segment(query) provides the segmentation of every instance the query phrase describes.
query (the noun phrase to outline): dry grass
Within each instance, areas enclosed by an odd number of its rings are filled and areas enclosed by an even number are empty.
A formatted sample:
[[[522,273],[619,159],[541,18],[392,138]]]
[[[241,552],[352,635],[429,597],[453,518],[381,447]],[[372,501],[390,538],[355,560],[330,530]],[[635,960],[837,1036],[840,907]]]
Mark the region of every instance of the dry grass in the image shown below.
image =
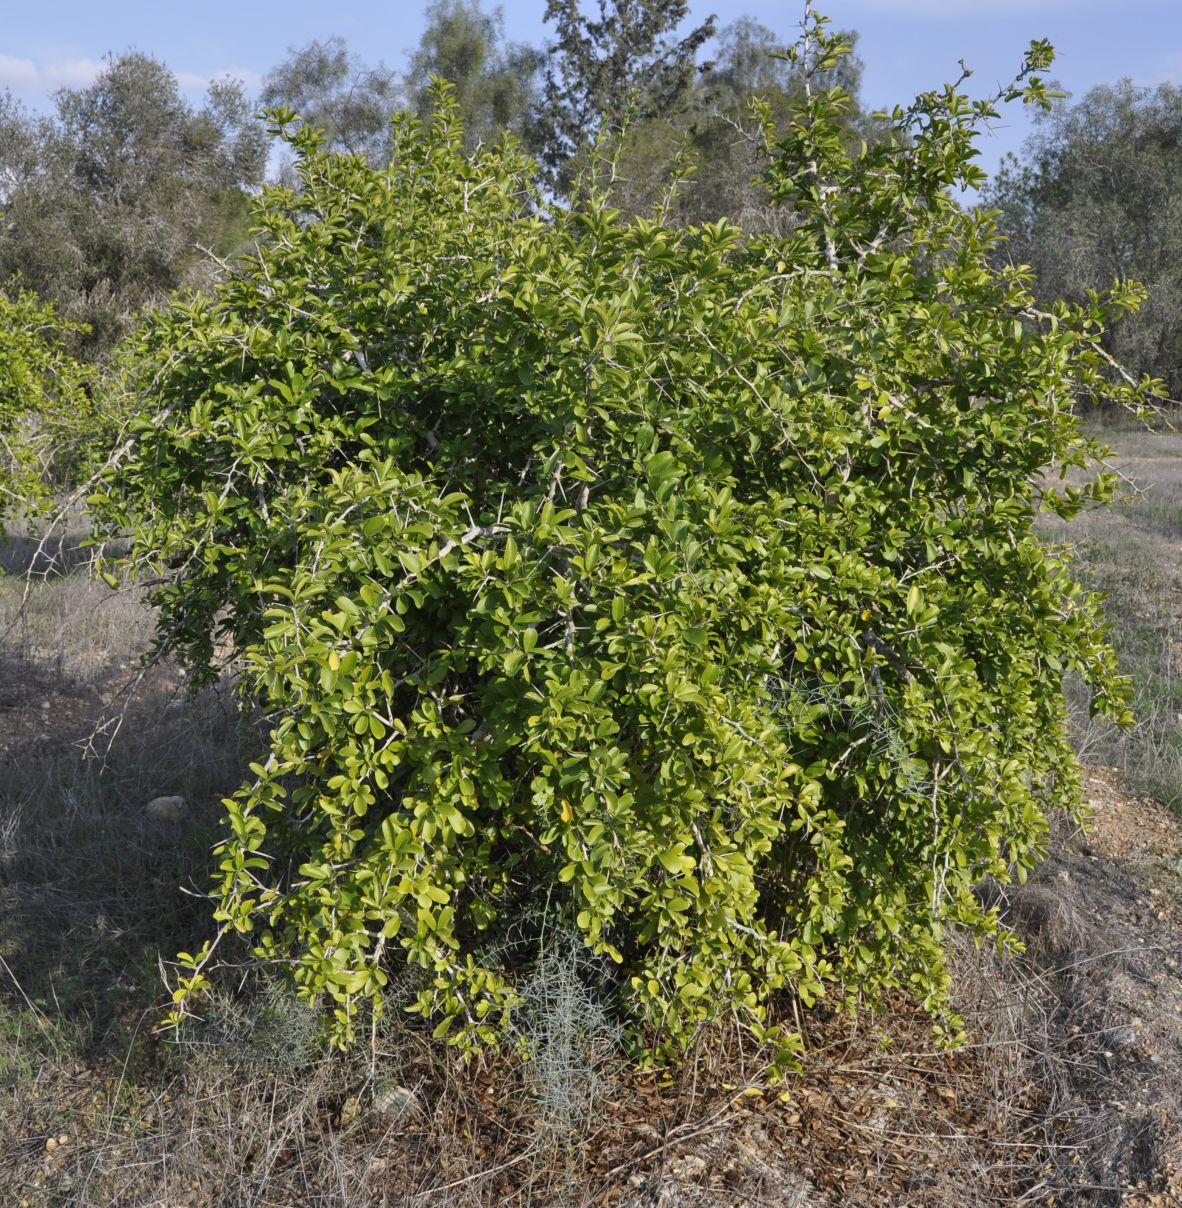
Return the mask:
[[[149,641],[151,623],[137,590],[114,591],[84,571],[96,552],[85,545],[86,527],[75,517],[69,530],[44,539],[17,528],[0,547],[0,658],[4,665],[4,684],[34,682],[60,692],[91,698],[113,676],[130,669]]]
[[[1088,716],[1088,694],[1077,681],[1068,684],[1076,746],[1088,762],[1118,768],[1143,790],[1174,808],[1182,808],[1182,433],[1127,425],[1103,429],[1098,433],[1120,451],[1112,463],[1135,484],[1136,491],[1116,507],[1088,512],[1068,526],[1048,521],[1045,528],[1051,539],[1068,541],[1074,548],[1077,566],[1087,585],[1105,594],[1113,638],[1123,671],[1133,679],[1136,726],[1128,735]]]

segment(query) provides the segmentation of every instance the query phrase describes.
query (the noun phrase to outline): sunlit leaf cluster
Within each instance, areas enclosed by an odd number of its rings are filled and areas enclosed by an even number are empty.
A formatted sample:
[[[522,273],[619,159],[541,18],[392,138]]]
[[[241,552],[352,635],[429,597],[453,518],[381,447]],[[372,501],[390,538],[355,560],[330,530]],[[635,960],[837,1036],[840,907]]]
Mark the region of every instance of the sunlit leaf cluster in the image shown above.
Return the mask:
[[[70,454],[68,434],[84,430],[90,408],[82,368],[67,352],[63,342],[78,329],[60,318],[52,305],[41,305],[32,293],[18,289],[0,290],[0,522],[15,513],[30,514],[49,501],[56,474]]]

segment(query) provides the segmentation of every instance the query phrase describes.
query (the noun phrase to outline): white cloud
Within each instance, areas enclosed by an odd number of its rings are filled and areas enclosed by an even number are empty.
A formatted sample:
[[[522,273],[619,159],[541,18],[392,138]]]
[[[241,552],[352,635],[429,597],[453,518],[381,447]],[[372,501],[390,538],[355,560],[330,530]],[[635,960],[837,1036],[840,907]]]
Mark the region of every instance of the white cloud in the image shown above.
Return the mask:
[[[20,91],[35,91],[40,85],[40,73],[32,60],[0,54],[0,87],[9,88]]]
[[[69,88],[79,88],[89,86],[103,70],[104,63],[90,58],[82,58],[48,66],[44,70],[45,85],[50,88],[64,87]]]

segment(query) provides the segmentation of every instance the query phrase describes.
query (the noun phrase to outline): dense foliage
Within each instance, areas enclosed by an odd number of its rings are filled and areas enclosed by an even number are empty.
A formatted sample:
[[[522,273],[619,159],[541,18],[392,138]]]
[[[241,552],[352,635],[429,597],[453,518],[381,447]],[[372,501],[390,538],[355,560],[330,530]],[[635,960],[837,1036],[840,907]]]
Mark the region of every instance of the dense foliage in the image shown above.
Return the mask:
[[[1182,169],[1182,90],[1165,83],[1152,90],[1125,80],[1115,85],[1096,87],[1073,106],[1062,101],[1043,119],[1023,149],[1021,161],[1010,156],[985,194],[985,204],[1001,211],[999,225],[1008,238],[997,255],[1035,268],[1038,297],[1086,301],[1090,291],[1107,289],[1115,279],[1135,278],[1147,287],[1147,300],[1139,313],[1114,324],[1105,339],[1108,350],[1125,363],[1137,365],[1165,380],[1173,398],[1182,398],[1182,339],[1177,335],[1182,318],[1182,206],[1177,185]]]
[[[601,196],[550,209],[512,145],[466,154],[453,106],[443,94],[430,128],[400,117],[389,169],[322,152],[312,131],[294,133],[301,189],[267,189],[257,210],[261,251],[215,291],[153,318],[139,341],[142,387],[167,405],[139,423],[137,445],[96,502],[113,528],[131,527],[138,561],[159,576],[160,641],[204,674],[228,651],[270,726],[269,747],[232,800],[217,857],[217,936],[182,962],[176,1017],[209,984],[222,944],[243,933],[259,958],[286,966],[309,999],[331,999],[336,1039],[348,1041],[362,1007],[394,992],[461,1044],[495,1042],[514,1006],[519,954],[561,923],[619,964],[619,999],[638,1040],[663,1049],[730,1011],[759,1033],[777,991],[853,1004],[901,985],[937,1011],[946,1002],[945,928],[998,931],[972,890],[983,876],[1022,876],[1043,852],[1049,808],[1081,808],[1075,761],[1064,735],[1061,674],[1075,668],[1114,716],[1124,707],[1096,604],[1031,530],[1041,506],[1066,515],[1112,491],[1109,477],[1056,492],[1042,478],[1050,466],[1089,463],[1072,400],[1103,388],[1102,322],[1133,296],[1036,311],[1024,272],[991,268],[992,220],[957,207],[951,190],[978,182],[971,137],[996,110],[947,88],[889,116],[890,138],[851,153],[845,89],[816,86],[850,48],[813,18],[793,59],[802,77],[799,110],[769,167],[769,182],[800,217],[790,238],[748,237],[727,222],[683,229],[621,218]],[[1046,100],[1036,77],[1004,97]],[[1049,47],[1033,45],[1026,74],[1050,61]]]
[[[30,512],[46,501],[57,480],[68,471],[70,459],[77,454],[77,434],[87,429],[86,420],[91,410],[82,369],[66,352],[63,341],[72,334],[71,325],[61,321],[52,306],[42,306],[30,291],[0,291],[0,537],[5,518],[15,512]]]

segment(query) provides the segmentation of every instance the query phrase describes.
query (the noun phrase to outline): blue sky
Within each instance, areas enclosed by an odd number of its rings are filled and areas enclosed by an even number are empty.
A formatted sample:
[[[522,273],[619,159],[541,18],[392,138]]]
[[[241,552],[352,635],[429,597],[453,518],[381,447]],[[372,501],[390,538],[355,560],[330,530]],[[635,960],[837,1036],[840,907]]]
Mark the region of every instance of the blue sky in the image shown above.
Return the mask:
[[[267,2],[208,0],[201,4],[140,0],[110,4],[64,0],[0,0],[0,84],[32,106],[45,109],[55,88],[87,83],[99,68],[104,54],[132,48],[152,53],[168,64],[195,98],[211,77],[228,72],[252,87],[291,47],[338,33],[364,58],[401,68],[423,29],[422,6],[417,0],[356,0]],[[1028,42],[1035,37],[1049,37],[1059,55],[1052,73],[1077,97],[1096,84],[1127,77],[1151,85],[1167,80],[1182,83],[1182,0],[904,0],[821,0],[820,6],[839,26],[860,32],[859,52],[866,63],[863,98],[871,106],[895,104],[955,76],[962,56],[976,73],[969,84],[982,93],[1011,77]],[[799,21],[802,5],[794,0],[691,0],[691,18],[716,12],[722,24],[748,13],[788,38]],[[538,44],[545,41],[544,0],[505,0],[503,7],[509,37]],[[1019,108],[984,142],[982,164],[992,171],[1004,151],[1018,149],[1030,123]]]

